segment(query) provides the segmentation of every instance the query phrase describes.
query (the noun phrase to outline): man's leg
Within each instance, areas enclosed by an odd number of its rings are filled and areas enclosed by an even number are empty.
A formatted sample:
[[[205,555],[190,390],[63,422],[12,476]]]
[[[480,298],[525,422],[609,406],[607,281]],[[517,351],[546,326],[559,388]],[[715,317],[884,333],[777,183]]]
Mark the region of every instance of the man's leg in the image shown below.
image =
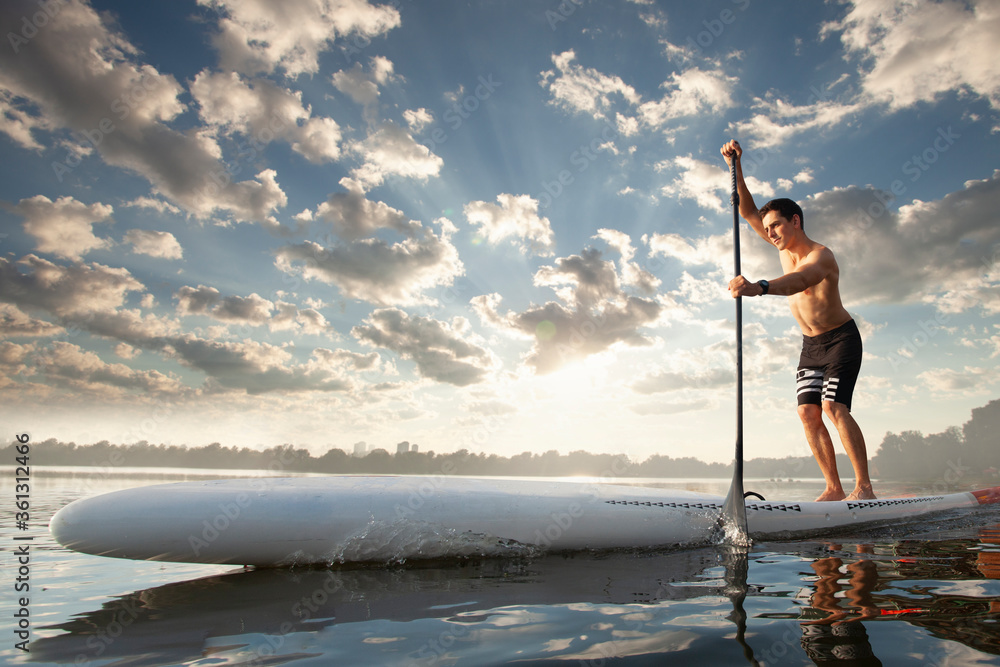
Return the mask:
[[[853,491],[847,498],[852,500],[859,499],[875,499],[869,472],[865,440],[862,432],[847,406],[842,403],[830,401],[823,401],[823,410],[837,429],[842,443],[854,469],[856,485]]]
[[[819,405],[807,403],[798,405],[798,413],[803,425],[807,440],[826,482],[826,489],[816,500],[823,501],[841,500],[845,498],[845,493],[840,482],[832,440],[828,430],[823,422],[823,410]]]

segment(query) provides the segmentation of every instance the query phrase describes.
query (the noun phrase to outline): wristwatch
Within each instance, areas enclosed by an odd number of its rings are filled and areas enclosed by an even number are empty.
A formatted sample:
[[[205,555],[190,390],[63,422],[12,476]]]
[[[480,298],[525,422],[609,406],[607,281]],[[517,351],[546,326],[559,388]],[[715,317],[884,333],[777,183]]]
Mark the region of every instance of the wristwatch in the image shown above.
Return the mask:
[[[769,281],[765,280],[760,280],[756,283],[762,288],[762,296],[768,294],[769,290]]]

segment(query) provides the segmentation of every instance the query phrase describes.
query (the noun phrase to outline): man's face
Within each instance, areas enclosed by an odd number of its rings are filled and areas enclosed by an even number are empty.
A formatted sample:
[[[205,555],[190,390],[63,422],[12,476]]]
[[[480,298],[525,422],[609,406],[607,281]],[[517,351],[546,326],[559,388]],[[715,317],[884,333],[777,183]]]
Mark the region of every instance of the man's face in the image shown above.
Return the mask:
[[[778,211],[772,210],[765,214],[763,221],[765,233],[771,242],[780,250],[785,249],[790,241],[796,227],[794,223],[781,215]],[[793,214],[793,220],[797,220],[798,216]]]

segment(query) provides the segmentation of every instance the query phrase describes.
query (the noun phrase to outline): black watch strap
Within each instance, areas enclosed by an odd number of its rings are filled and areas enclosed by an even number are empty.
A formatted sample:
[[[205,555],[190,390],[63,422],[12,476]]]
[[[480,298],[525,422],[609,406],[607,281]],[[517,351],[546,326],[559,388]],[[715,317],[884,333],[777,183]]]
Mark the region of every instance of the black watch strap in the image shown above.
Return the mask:
[[[769,291],[769,282],[766,280],[759,280],[757,284],[761,287],[762,291],[762,295],[767,295]]]

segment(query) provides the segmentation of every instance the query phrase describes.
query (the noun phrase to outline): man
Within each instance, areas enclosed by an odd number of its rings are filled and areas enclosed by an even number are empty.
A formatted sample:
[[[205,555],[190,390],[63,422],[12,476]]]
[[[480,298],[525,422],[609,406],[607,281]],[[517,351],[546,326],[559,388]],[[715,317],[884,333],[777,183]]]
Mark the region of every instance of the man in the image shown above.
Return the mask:
[[[776,199],[757,210],[743,176],[740,161],[742,150],[737,141],[730,141],[720,149],[728,165],[735,159],[740,214],[759,235],[778,249],[784,275],[769,281],[751,282],[741,275],[729,282],[729,289],[734,298],[742,296],[754,297],[769,294],[787,296],[792,314],[803,331],[803,346],[797,373],[798,412],[809,444],[826,480],[826,489],[816,500],[825,501],[875,498],[869,474],[865,441],[861,429],[850,413],[852,395],[861,365],[862,341],[856,324],[842,303],[839,291],[839,267],[830,249],[808,238],[803,229],[802,209],[791,199]],[[823,419],[824,414],[834,425],[855,471],[856,486],[850,495],[845,495],[838,473],[832,439]]]

